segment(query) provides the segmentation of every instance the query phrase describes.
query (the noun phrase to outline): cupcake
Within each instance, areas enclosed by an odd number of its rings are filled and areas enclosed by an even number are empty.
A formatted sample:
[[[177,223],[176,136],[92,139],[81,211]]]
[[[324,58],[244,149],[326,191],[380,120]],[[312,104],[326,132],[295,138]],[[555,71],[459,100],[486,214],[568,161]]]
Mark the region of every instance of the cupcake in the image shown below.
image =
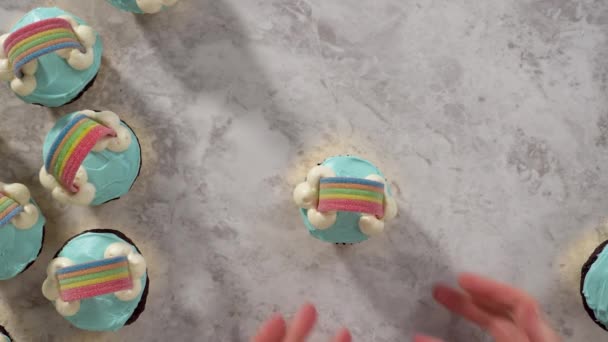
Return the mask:
[[[581,275],[581,284],[580,289],[585,310],[597,325],[608,331],[608,251],[605,247],[608,245],[608,241],[604,241],[600,246],[596,248],[582,268]]]
[[[43,157],[44,165],[41,169],[39,177],[43,186],[51,191],[54,198],[62,203],[71,204],[96,206],[120,197],[128,192],[138,176],[141,165],[141,152],[139,142],[131,128],[114,113],[109,111],[96,112],[89,110],[84,110],[61,117],[47,135],[43,145]]]
[[[12,278],[26,270],[37,258],[41,250],[44,237],[44,231],[45,219],[36,203],[31,199],[29,190],[23,184],[8,184],[0,183],[0,280],[4,280]]]
[[[110,4],[122,10],[140,14],[144,13],[151,14],[156,13],[160,11],[176,4],[178,0],[107,0]]]
[[[121,232],[109,229],[94,229],[82,233],[68,240],[55,256],[47,268],[47,276],[42,287],[43,295],[55,304],[56,311],[77,328],[93,331],[115,331],[136,321],[145,308],[149,285],[145,260],[136,245]]]
[[[75,100],[92,84],[100,68],[102,52],[102,43],[97,33],[82,20],[58,8],[38,8],[26,14],[12,29],[10,33],[0,36],[0,80],[8,82],[13,92],[25,102],[50,107],[58,107]]]
[[[12,340],[11,336],[10,335],[6,329],[2,326],[0,324],[0,342],[11,342]]]
[[[294,201],[300,208],[300,213],[305,225],[314,237],[326,242],[344,244],[358,243],[383,232],[385,222],[395,217],[397,213],[397,206],[383,174],[370,162],[360,158],[351,156],[339,156],[329,158],[309,171],[305,181],[296,186],[293,195]]]

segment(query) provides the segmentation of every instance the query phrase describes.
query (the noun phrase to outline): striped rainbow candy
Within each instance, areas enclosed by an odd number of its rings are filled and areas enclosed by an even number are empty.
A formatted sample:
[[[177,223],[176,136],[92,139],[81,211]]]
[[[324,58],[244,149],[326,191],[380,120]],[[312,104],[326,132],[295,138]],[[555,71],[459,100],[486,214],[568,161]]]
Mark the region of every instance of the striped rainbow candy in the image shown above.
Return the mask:
[[[133,288],[133,284],[129,270],[128,260],[126,256],[120,256],[116,257],[65,267],[56,271],[59,287],[60,296],[63,301],[69,302],[103,295]]]
[[[78,187],[74,183],[75,176],[80,166],[88,154],[99,140],[106,137],[116,137],[116,132],[112,129],[103,125],[83,114],[77,114],[61,131],[54,141],[46,157],[45,164],[46,171],[53,176],[68,190],[74,193],[78,191]]]
[[[0,227],[1,227],[9,223],[12,218],[19,214],[23,211],[23,207],[17,202],[11,198],[0,192]]]
[[[317,210],[320,212],[337,211],[342,211],[357,212],[374,215],[380,218],[384,216],[384,184],[380,182],[365,179],[346,177],[329,177],[320,179],[320,190]]]
[[[12,66],[14,75],[21,77],[21,70],[24,65],[46,54],[62,49],[71,48],[84,49],[73,29],[69,21],[61,18],[50,18],[33,23],[23,27],[15,31],[8,36],[3,45],[4,50]]]

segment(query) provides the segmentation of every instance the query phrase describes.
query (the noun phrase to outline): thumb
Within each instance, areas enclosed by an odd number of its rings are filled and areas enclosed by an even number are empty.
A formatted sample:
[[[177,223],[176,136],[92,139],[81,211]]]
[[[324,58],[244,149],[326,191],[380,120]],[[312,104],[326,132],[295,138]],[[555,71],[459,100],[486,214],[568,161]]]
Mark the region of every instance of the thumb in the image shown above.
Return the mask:
[[[442,340],[432,337],[424,335],[415,335],[413,341],[414,342],[443,342]]]

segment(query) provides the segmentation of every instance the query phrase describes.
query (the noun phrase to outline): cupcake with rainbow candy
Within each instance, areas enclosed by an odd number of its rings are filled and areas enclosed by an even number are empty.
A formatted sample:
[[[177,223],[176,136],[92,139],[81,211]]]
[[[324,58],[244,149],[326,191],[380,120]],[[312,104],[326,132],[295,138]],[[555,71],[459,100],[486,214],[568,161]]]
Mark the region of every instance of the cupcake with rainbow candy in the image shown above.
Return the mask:
[[[43,295],[54,304],[56,311],[74,326],[83,330],[96,331],[115,331],[136,321],[145,308],[149,285],[146,262],[137,246],[123,233],[110,229],[93,229],[75,236],[66,242],[47,267],[47,276],[42,286]]]
[[[58,107],[75,100],[91,86],[100,68],[103,47],[98,34],[80,18],[58,8],[37,8],[27,14],[13,26],[11,32],[0,36],[0,80],[8,82],[11,90],[25,102],[50,107]]]
[[[25,271],[39,256],[43,244],[45,219],[36,203],[31,198],[29,190],[23,184],[8,184],[0,183],[0,280],[10,279]]]
[[[61,117],[47,135],[43,145],[43,158],[44,164],[40,171],[39,177],[43,186],[51,191],[53,198],[62,203],[71,204],[96,206],[121,197],[129,191],[139,174],[141,163],[141,151],[138,139],[133,130],[114,113],[109,111],[96,112],[89,110],[84,110]]]
[[[383,232],[385,228],[385,222],[394,218],[397,213],[397,206],[389,186],[383,174],[369,161],[354,156],[335,156],[327,159],[309,171],[305,181],[297,185],[293,193],[294,200],[300,209],[300,213],[306,227],[314,237],[323,241],[340,244],[349,244],[358,243]]]

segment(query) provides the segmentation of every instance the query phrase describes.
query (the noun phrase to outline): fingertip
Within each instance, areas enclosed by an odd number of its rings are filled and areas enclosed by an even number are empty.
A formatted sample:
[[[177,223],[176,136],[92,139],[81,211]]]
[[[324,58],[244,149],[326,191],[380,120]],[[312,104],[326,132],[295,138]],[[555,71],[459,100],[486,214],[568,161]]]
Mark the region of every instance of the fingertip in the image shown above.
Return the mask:
[[[275,314],[265,322],[263,323],[255,337],[251,341],[258,342],[266,342],[281,341],[285,334],[286,330],[286,323],[282,315],[277,313]]]
[[[454,292],[454,290],[450,287],[444,284],[438,284],[433,287],[432,295],[435,300],[439,302],[443,302],[449,298],[450,294]]]
[[[302,318],[306,320],[312,320],[313,322],[316,321],[317,313],[316,307],[311,303],[310,302],[306,302],[298,311],[296,315],[296,317]]]
[[[265,322],[263,327],[267,327],[271,329],[284,331],[286,328],[286,322],[282,315],[280,313],[276,313],[267,321]]]
[[[434,294],[443,290],[447,288],[449,288],[449,286],[445,284],[442,283],[438,283],[434,285],[432,290],[433,294]]]
[[[304,312],[311,313],[316,315],[317,311],[315,305],[309,302],[305,302],[300,309],[300,312]]]
[[[276,314],[273,314],[269,320],[269,321],[274,322],[278,322],[275,324],[286,325],[286,322],[283,316],[279,313],[274,313]]]
[[[317,312],[315,306],[309,303],[305,303],[307,304],[302,305],[292,320],[289,328],[287,331],[285,341],[293,342],[297,341],[301,341],[305,339],[309,334],[316,322],[317,316]]]
[[[351,342],[352,338],[352,337],[349,330],[345,328],[341,328],[336,335],[333,341],[334,342]]]
[[[419,335],[415,335],[413,341],[416,342],[443,342],[443,341],[430,336],[417,334]]]

